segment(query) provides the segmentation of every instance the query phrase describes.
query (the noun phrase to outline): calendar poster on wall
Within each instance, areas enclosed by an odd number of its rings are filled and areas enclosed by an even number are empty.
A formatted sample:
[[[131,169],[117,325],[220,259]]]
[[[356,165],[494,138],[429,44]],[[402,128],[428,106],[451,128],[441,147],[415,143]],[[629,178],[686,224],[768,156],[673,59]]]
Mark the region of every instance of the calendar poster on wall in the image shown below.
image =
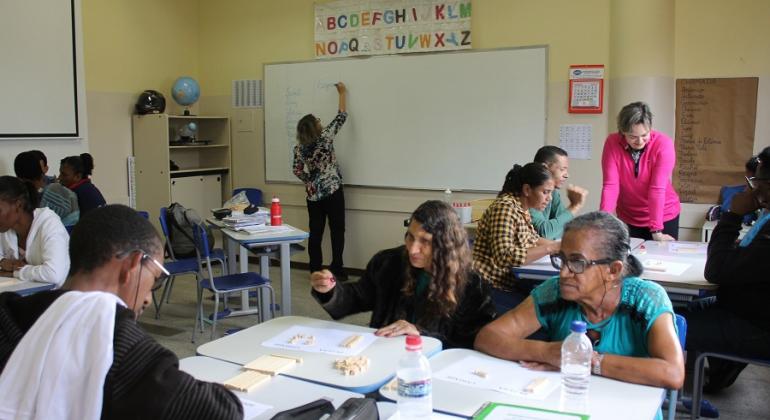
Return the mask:
[[[603,107],[604,65],[571,65],[569,75],[569,113],[603,113]]]

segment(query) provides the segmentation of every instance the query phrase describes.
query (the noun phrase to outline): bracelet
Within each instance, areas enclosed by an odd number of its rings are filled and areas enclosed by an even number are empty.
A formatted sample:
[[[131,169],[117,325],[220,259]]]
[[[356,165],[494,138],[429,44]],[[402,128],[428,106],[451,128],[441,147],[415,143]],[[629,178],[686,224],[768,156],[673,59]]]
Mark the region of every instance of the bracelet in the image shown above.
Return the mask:
[[[592,359],[592,373],[595,375],[601,376],[602,375],[601,368],[601,364],[603,360],[604,356],[604,354],[596,352],[595,353]]]

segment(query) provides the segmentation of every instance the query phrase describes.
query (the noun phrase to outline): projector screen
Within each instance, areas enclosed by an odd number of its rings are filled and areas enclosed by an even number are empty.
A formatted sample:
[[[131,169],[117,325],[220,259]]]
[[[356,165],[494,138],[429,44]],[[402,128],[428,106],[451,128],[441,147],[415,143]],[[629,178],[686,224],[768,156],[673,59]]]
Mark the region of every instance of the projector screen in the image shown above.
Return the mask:
[[[79,5],[75,0],[0,0],[0,82],[0,138],[11,139],[40,138],[83,138],[84,114],[82,106],[84,92],[78,68],[80,61],[78,33]]]

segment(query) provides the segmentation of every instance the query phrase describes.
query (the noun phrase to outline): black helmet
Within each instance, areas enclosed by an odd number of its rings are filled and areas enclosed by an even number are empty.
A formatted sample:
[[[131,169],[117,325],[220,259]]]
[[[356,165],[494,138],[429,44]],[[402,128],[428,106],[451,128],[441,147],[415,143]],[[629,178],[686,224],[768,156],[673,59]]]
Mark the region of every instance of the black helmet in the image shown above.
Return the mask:
[[[145,90],[140,94],[135,106],[136,113],[140,114],[161,113],[165,111],[166,102],[164,97],[160,92],[153,90]]]

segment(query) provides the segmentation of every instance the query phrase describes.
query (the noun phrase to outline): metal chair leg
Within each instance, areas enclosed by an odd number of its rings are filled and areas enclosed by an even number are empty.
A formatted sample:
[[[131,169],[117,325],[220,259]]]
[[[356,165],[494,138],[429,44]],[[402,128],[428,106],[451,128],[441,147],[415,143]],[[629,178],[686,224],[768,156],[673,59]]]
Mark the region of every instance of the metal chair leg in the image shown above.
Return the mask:
[[[693,387],[692,394],[692,398],[691,419],[696,419],[700,417],[700,412],[703,388],[705,362],[706,358],[706,354],[700,354],[695,358],[694,369]]]
[[[200,325],[202,330],[203,319],[202,318],[203,311],[202,313],[202,297],[203,293],[202,289],[198,284],[197,293],[197,306],[196,310],[194,327],[192,331],[192,337],[191,339],[192,343],[195,343],[195,339],[196,331]]]
[[[216,324],[218,316],[219,298],[219,294],[215,292],[214,295],[215,298],[214,309],[212,320],[211,334],[210,339],[213,340],[215,335],[215,332]]]

